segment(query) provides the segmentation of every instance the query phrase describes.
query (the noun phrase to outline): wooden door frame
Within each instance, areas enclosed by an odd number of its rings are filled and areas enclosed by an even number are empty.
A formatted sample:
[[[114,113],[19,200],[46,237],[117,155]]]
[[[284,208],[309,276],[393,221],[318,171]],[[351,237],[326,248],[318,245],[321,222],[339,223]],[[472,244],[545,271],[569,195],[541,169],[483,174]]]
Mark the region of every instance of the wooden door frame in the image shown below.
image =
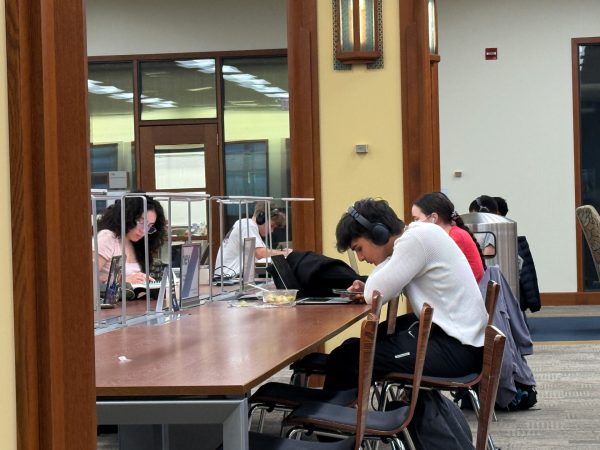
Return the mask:
[[[6,12],[13,262],[18,450],[92,450],[96,447],[93,321],[91,273],[90,222],[88,149],[86,40],[84,3],[80,0],[5,0]],[[322,251],[321,229],[320,154],[316,0],[288,0],[288,64],[290,76],[290,116],[292,196],[313,197],[315,202],[299,204],[293,222],[297,247]],[[408,51],[422,40],[422,0],[399,0],[404,81]],[[421,159],[405,159],[405,194],[431,184],[429,168],[422,169]],[[404,128],[407,121],[427,123],[426,110],[411,110],[411,102],[420,99],[408,98],[403,88],[402,100]],[[431,163],[430,150],[415,143]],[[416,40],[408,40],[405,32],[411,26]],[[411,151],[413,144],[404,142],[405,151]],[[426,70],[421,63],[415,70]],[[416,182],[415,173],[423,175]],[[422,119],[412,119],[413,113]]]
[[[140,189],[145,192],[153,192],[157,190],[155,184],[154,148],[144,148],[144,135],[147,133],[152,135],[165,133],[166,130],[170,130],[170,134],[167,134],[167,139],[160,141],[164,144],[177,142],[182,139],[189,138],[186,142],[197,139],[203,140],[204,148],[209,157],[205,156],[205,160],[207,169],[211,167],[217,169],[206,172],[206,190],[210,192],[209,186],[217,187],[213,192],[218,191],[223,183],[220,176],[222,172],[219,155],[218,134],[218,125],[215,123],[201,123],[197,124],[145,124],[139,127],[138,147],[139,147],[138,155],[141,161],[138,167],[138,174],[140,181]],[[178,129],[179,133],[173,134],[173,129]],[[214,133],[209,131],[214,128]],[[181,190],[175,189],[174,193]],[[198,137],[201,133],[202,138]]]

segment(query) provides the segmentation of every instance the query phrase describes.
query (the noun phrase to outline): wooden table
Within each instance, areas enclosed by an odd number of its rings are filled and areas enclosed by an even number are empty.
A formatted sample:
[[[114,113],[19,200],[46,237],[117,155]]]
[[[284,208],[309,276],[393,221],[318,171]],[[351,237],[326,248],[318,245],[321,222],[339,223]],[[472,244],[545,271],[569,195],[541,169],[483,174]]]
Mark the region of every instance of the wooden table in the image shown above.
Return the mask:
[[[318,305],[271,308],[232,308],[225,302],[213,302],[182,313],[181,320],[155,326],[129,326],[96,337],[96,381],[98,401],[98,423],[140,424],[147,423],[223,423],[224,449],[238,450],[247,448],[248,412],[247,400],[250,390],[298,358],[312,351],[318,346],[364,317],[369,311],[369,305]]]

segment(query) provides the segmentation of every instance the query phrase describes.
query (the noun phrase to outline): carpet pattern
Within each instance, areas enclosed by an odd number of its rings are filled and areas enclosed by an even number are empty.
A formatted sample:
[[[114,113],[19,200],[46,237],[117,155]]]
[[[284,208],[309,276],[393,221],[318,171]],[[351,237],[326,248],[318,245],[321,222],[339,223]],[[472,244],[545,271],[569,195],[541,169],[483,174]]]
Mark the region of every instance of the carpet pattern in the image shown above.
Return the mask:
[[[528,319],[528,324],[531,336],[534,342],[545,341],[577,341],[600,340],[600,316],[582,316],[578,317],[542,317],[538,318],[534,317]]]

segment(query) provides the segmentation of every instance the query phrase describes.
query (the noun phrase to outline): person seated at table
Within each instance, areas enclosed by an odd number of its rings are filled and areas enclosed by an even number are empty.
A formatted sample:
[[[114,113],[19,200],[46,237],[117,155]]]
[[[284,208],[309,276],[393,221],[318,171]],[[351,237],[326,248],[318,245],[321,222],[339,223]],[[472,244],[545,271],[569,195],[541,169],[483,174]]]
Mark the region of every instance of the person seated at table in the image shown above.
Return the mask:
[[[364,299],[369,303],[375,289],[381,293],[384,302],[404,292],[414,312],[419,311],[426,301],[434,308],[433,323],[424,370],[426,375],[456,377],[480,371],[482,366],[484,335],[487,317],[483,299],[468,262],[451,237],[439,226],[425,222],[413,222],[403,231],[403,223],[385,200],[367,198],[356,202],[341,218],[336,229],[337,250],[341,252],[350,248],[356,252],[358,258],[377,266],[369,276],[366,283],[357,280],[347,289],[352,292],[364,291]],[[418,318],[413,312],[397,317],[395,333],[389,335],[384,332],[378,333],[374,364],[374,377],[378,378],[389,372],[413,373],[414,368],[418,330]],[[346,389],[356,387],[358,376],[359,341],[354,337],[332,351],[327,361],[325,389]]]
[[[147,205],[147,218],[144,217],[143,199],[139,197],[126,197],[125,202],[125,234],[124,238],[126,259],[126,282],[133,284],[146,283],[146,274],[148,270],[145,266],[145,240],[148,238],[149,262],[151,268],[153,260],[163,243],[166,233],[166,221],[161,204],[150,197],[146,197]],[[98,222],[98,264],[99,282],[106,283],[108,276],[112,257],[121,255],[121,244],[123,236],[121,236],[121,201],[117,200],[114,204],[105,209]]]
[[[265,212],[263,203],[258,203],[252,217],[241,219],[236,221],[226,236],[218,250],[215,265],[215,276],[236,277],[241,273],[240,258],[243,248],[243,242],[245,238],[255,238],[255,259],[258,260],[266,258],[273,255],[282,255],[286,256],[293,250],[289,249],[277,250],[267,248],[263,238],[269,233],[276,229],[285,227],[286,223],[286,216],[284,212],[276,208],[270,209],[270,220],[267,224],[267,216]]]
[[[469,212],[471,213],[476,212],[498,214],[498,205],[496,201],[493,197],[486,195],[481,195],[473,200],[469,206]],[[496,248],[495,237],[490,233],[485,233],[477,237],[480,247],[482,250],[483,255],[490,256],[494,256],[496,253]]]
[[[412,207],[412,216],[414,221],[429,222],[436,224],[443,228],[457,244],[467,259],[477,282],[481,280],[484,274],[485,268],[485,261],[480,247],[478,242],[455,209],[453,204],[445,194],[440,192],[432,192],[419,197],[414,203]]]

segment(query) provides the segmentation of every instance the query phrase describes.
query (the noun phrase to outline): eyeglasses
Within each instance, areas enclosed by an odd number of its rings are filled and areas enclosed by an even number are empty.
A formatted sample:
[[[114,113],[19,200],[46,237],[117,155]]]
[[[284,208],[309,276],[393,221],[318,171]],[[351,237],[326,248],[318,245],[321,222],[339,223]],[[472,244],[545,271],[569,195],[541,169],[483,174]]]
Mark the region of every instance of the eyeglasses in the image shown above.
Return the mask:
[[[146,233],[148,234],[152,234],[156,232],[157,230],[154,224],[147,224],[145,227],[145,223],[144,219],[141,219],[136,221],[137,225],[137,227],[143,230],[145,228]]]

